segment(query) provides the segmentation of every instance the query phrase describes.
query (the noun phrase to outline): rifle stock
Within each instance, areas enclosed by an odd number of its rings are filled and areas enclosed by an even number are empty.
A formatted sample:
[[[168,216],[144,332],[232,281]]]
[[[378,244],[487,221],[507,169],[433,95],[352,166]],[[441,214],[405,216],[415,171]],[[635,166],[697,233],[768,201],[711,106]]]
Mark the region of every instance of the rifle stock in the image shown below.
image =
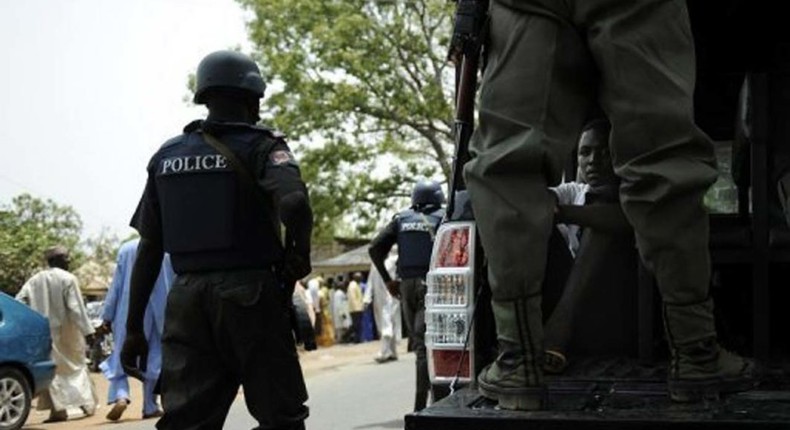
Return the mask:
[[[466,188],[463,179],[463,166],[470,160],[469,149],[469,144],[474,128],[474,116],[475,98],[477,86],[477,75],[480,64],[481,51],[488,23],[487,16],[488,0],[458,0],[454,32],[448,58],[456,67],[455,109],[454,128],[454,142],[453,173],[449,187],[448,198],[447,219],[452,218],[455,207],[455,191]]]

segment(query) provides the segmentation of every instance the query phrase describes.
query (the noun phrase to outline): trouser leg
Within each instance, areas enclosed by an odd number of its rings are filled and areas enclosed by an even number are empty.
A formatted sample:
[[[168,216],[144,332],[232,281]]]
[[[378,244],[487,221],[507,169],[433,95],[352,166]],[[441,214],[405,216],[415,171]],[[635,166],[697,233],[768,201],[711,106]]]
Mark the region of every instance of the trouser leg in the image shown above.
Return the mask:
[[[692,107],[695,73],[695,61],[685,2],[656,0],[633,2],[625,0],[600,0],[588,3],[577,1],[581,20],[585,14],[607,13],[606,17],[588,31],[590,49],[601,70],[600,102],[612,124],[610,143],[615,171],[621,179],[620,197],[625,213],[635,230],[637,243],[642,257],[655,273],[663,299],[670,303],[695,303],[707,298],[710,267],[708,249],[708,217],[702,198],[717,176],[716,161],[711,141],[695,126]]]
[[[606,260],[610,258],[613,245],[616,239],[613,235],[588,228],[583,233],[580,246],[572,268],[561,297],[556,307],[546,322],[544,344],[546,349],[564,354],[567,350],[574,331],[574,322],[586,297],[592,286],[591,281],[594,275]]]
[[[158,396],[154,393],[154,389],[156,385],[157,380],[146,379],[143,383],[143,414],[148,415],[155,413],[159,410],[159,406],[157,400]]]
[[[710,264],[708,246],[708,217],[703,202],[704,194],[717,177],[716,162],[711,141],[695,126],[692,107],[695,73],[695,61],[685,2],[608,0],[586,2],[578,0],[578,19],[594,14],[606,13],[606,17],[587,32],[592,53],[601,70],[600,102],[612,124],[610,143],[616,173],[621,177],[620,196],[624,211],[634,228],[639,251],[646,264],[655,274],[665,307],[664,316],[670,345],[678,371],[670,373],[670,393],[675,400],[694,400],[696,387],[706,391],[710,382],[713,389],[726,389],[722,379],[732,378],[752,380],[746,364],[740,357],[723,354],[717,344],[709,291]],[[685,388],[684,394],[672,387]],[[699,362],[706,362],[707,366],[697,367]]]
[[[416,329],[415,340],[416,391],[414,410],[417,411],[424,409],[427,404],[430,387],[429,373],[427,359],[427,352],[425,342],[426,325],[425,321],[424,304],[423,299],[420,299],[420,309],[415,315],[415,325]]]
[[[495,396],[500,392],[500,407],[534,408],[540,404],[540,394],[534,390],[543,384],[540,363],[543,346],[540,299],[548,243],[553,222],[553,199],[546,188],[559,182],[565,159],[574,146],[590,105],[594,73],[588,53],[577,31],[564,22],[545,15],[513,11],[494,2],[492,6],[487,63],[481,88],[479,122],[472,139],[470,151],[473,158],[465,167],[464,172],[483,246],[488,258],[488,275],[491,287],[500,353],[494,365],[483,372],[478,380],[490,388],[483,395]],[[507,395],[507,405],[503,405],[502,395]]]
[[[416,357],[415,366],[415,401],[414,410],[418,411],[426,408],[430,385],[426,352],[425,339],[426,326],[425,321],[425,310],[424,301],[426,289],[423,279],[419,278],[403,279],[400,286],[403,297],[401,302],[404,309],[405,318]]]
[[[768,83],[769,87],[769,166],[770,176],[768,193],[771,211],[771,225],[789,227],[790,223],[790,121],[786,121],[790,114],[790,71],[781,71],[774,73],[769,73]],[[789,68],[785,64],[783,68]]]
[[[157,382],[161,373],[162,359],[161,335],[154,331],[149,337],[149,349],[147,362],[148,366],[143,384],[143,414],[148,415],[152,414],[160,410],[158,403],[158,393],[155,393]]]
[[[109,380],[110,384],[108,390],[108,404],[112,404],[121,399],[130,400],[128,377],[124,375],[122,376],[116,377]]]
[[[351,312],[352,323],[351,332],[351,339],[353,343],[359,343],[362,338],[361,334],[362,330],[362,322],[363,312]]]
[[[238,274],[228,275],[224,283],[214,289],[215,304],[213,316],[215,340],[220,348],[224,363],[232,369],[242,383],[247,409],[258,422],[261,429],[283,429],[298,428],[308,416],[308,408],[303,404],[308,398],[300,366],[283,294],[277,287],[273,276],[267,272],[243,272]]]
[[[389,352],[392,356],[397,358],[398,354],[397,349],[397,339],[396,335],[394,335],[389,337],[388,342],[388,348]]]
[[[163,355],[161,380],[162,402],[165,414],[156,424],[158,430],[205,430],[222,429],[227,412],[237,393],[239,385],[239,378],[222,360],[216,345],[210,319],[212,296],[208,293],[214,285],[194,275],[178,276],[168,296],[168,303],[166,308],[165,327],[162,342]]]

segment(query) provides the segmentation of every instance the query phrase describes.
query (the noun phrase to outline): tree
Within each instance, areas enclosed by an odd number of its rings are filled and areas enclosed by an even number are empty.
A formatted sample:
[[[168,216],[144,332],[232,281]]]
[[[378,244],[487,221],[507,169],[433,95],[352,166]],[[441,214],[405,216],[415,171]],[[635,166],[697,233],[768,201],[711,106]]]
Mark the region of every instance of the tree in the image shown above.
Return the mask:
[[[67,247],[71,252],[73,264],[80,264],[84,254],[77,248],[82,227],[81,219],[75,210],[69,206],[58,205],[53,200],[42,200],[27,194],[21,194],[13,199],[10,205],[0,205],[0,290],[14,295],[32,274],[44,265],[43,253],[47,248],[59,244]]]
[[[88,291],[94,293],[108,288],[113,276],[115,268],[117,256],[121,241],[119,237],[106,228],[103,228],[97,235],[84,241],[83,246],[87,251],[87,256],[84,263],[78,266],[73,267],[73,273],[77,276],[80,286],[84,293]]]
[[[315,214],[317,239],[328,239],[340,232],[364,235],[371,233],[382,216],[401,206],[417,177],[437,177],[447,181],[450,177],[450,151],[452,147],[452,69],[445,59],[452,30],[452,3],[441,0],[236,0],[255,15],[247,29],[256,48],[255,55],[267,79],[281,87],[266,98],[266,119],[288,134],[291,142],[299,142],[300,160],[303,176],[309,185]]]

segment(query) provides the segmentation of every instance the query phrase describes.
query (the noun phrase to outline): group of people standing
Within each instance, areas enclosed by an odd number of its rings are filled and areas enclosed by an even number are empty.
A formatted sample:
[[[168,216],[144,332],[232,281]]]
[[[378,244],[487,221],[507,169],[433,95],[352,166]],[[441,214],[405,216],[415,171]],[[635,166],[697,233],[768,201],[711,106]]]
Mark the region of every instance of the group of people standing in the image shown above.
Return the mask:
[[[376,336],[374,332],[373,308],[371,308],[369,298],[369,286],[361,272],[352,272],[347,280],[342,276],[326,278],[319,275],[311,278],[305,282],[307,286],[305,294],[307,305],[311,307],[314,315],[314,328],[317,346],[327,347],[339,343],[358,343],[373,340]]]
[[[618,183],[608,195],[583,194],[615,204],[632,229],[640,256],[657,278],[671,357],[668,388],[671,399],[684,402],[754,387],[754,364],[718,346],[709,289],[708,220],[702,197],[718,174],[710,140],[694,122],[695,55],[685,2],[601,0],[557,2],[494,0],[489,7],[479,120],[463,172],[486,258],[500,355],[477,378],[481,394],[497,402],[500,408],[533,410],[545,407],[544,346],[554,331],[545,337],[541,310],[546,246],[557,216],[563,214],[563,190],[546,191],[561,180],[563,162],[597,104],[611,124],[606,141]],[[156,368],[161,333],[161,389],[164,411],[157,429],[220,429],[241,385],[248,409],[263,429],[304,430],[307,395],[287,310],[298,281],[311,274],[312,209],[297,161],[281,133],[258,125],[260,102],[267,87],[254,60],[235,51],[219,51],[206,56],[197,68],[195,102],[208,107],[208,117],[185,125],[183,132],[164,143],[149,161],[147,182],[130,225],[140,233],[134,258],[122,261],[129,290],[125,311],[106,315],[119,339],[120,358],[104,367],[112,379],[121,373],[147,380]],[[434,236],[443,215],[444,197],[437,183],[417,183],[410,208],[396,215],[371,243],[371,292],[386,288],[392,298],[399,298],[417,357],[415,411],[426,406],[429,386],[425,346],[424,283]],[[58,376],[40,405],[52,405],[52,420],[64,419],[65,407],[74,405],[93,415],[97,400],[84,368],[84,337],[93,334],[63,250],[54,250],[47,255],[51,268],[31,278],[18,297],[50,316]],[[343,337],[342,328],[356,341],[365,307],[359,278],[352,277],[345,292],[308,281],[307,294],[315,299],[319,344]],[[169,289],[163,327],[145,316],[155,307],[166,253],[176,277]],[[129,400],[125,385],[120,381],[112,387],[113,410],[119,417]],[[382,339],[396,339],[395,325],[381,323]],[[550,347],[562,368],[564,340]],[[381,362],[397,357],[390,343],[379,356]],[[397,243],[398,263],[386,262],[391,249]],[[391,316],[398,305],[385,299]],[[144,414],[161,415],[153,406]]]
[[[57,245],[44,252],[48,268],[38,272],[23,285],[16,298],[48,318],[52,340],[52,356],[56,366],[56,374],[48,389],[43,392],[37,404],[38,410],[49,410],[49,415],[45,422],[56,422],[68,420],[68,409],[81,409],[85,417],[94,415],[100,402],[95,386],[89,375],[86,360],[87,345],[92,343],[96,336],[112,333],[114,342],[112,354],[98,366],[109,382],[107,401],[111,406],[106,418],[117,422],[132,400],[128,378],[120,363],[120,353],[126,331],[125,327],[130,292],[131,268],[135,261],[138,239],[133,239],[122,244],[118,253],[116,268],[103,305],[102,324],[95,328],[88,315],[77,279],[69,270],[70,262],[69,249]],[[146,309],[145,322],[145,335],[151,346],[142,380],[143,384],[142,419],[159,417],[163,414],[155,389],[161,366],[161,338],[164,326],[164,313],[167,295],[175,275],[166,256],[163,260],[154,291]]]
[[[108,419],[118,420],[131,402],[126,375],[144,381],[143,417],[161,417],[155,426],[160,429],[220,429],[241,385],[248,409],[263,429],[304,430],[307,395],[288,310],[299,282],[310,274],[312,211],[298,164],[281,133],[255,125],[259,119],[259,102],[266,88],[256,62],[235,51],[219,51],[206,56],[197,67],[195,102],[208,106],[208,118],[187,124],[182,133],[165,143],[150,160],[146,186],[131,222],[141,238],[122,247],[100,330],[115,333],[115,354],[100,367],[111,382]],[[402,227],[411,225],[425,241],[406,234],[403,244],[387,227],[370,249],[374,261],[367,284],[358,272],[331,291],[329,283],[308,281],[305,296],[313,298],[319,344],[328,344],[333,338],[356,342],[365,338],[365,308],[379,308],[376,318],[381,333],[382,351],[375,359],[382,363],[396,359],[400,309],[396,298],[402,295],[408,327],[418,356],[418,406],[424,407],[428,386],[424,354],[424,285],[420,279],[427,270],[427,258],[444,198],[436,183],[412,196],[419,200]],[[67,272],[69,254],[59,247],[47,255],[51,268],[36,276],[24,286],[18,297],[51,318],[58,375],[39,406],[52,408],[51,422],[68,419],[67,408],[79,406],[89,415],[95,414],[98,399],[85,367],[85,337],[96,333],[88,321],[75,277]],[[393,261],[383,262],[396,241],[399,247],[397,270]],[[415,258],[406,251],[418,245],[422,269],[414,271]],[[401,289],[392,278],[395,274],[405,282]],[[154,392],[161,392],[162,408],[156,403]],[[195,169],[174,168],[191,163]]]

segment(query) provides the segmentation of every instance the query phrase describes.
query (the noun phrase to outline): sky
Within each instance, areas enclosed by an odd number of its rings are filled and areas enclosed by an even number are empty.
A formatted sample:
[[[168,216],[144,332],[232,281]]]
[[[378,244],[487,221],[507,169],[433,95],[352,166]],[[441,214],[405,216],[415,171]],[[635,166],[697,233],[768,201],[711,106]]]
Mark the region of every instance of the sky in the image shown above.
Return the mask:
[[[105,230],[122,238],[134,232],[128,225],[144,187],[148,160],[163,142],[179,133],[185,124],[206,114],[204,107],[186,104],[188,76],[205,55],[216,50],[239,47],[246,53],[252,52],[245,26],[248,15],[234,0],[2,0],[0,4],[0,38],[2,42],[0,72],[0,205],[7,204],[18,194],[27,193],[73,207],[84,222],[83,237],[88,238]]]

